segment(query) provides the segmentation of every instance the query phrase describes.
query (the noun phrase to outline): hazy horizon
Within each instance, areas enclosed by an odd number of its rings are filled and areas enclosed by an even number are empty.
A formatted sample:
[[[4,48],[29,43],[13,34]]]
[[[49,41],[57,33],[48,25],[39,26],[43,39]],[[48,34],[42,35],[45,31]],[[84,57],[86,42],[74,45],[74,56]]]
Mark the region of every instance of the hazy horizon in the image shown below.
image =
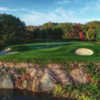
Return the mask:
[[[25,22],[26,25],[34,25],[36,26],[41,25],[48,22],[61,23],[69,22],[76,23],[82,23],[82,24],[86,23],[90,21],[100,21],[100,15],[99,10],[100,12],[100,5],[99,7],[100,1],[100,0],[68,0],[35,0],[37,1],[29,0],[28,1],[22,0],[0,0],[0,13],[12,14],[13,15],[20,18],[21,20]]]

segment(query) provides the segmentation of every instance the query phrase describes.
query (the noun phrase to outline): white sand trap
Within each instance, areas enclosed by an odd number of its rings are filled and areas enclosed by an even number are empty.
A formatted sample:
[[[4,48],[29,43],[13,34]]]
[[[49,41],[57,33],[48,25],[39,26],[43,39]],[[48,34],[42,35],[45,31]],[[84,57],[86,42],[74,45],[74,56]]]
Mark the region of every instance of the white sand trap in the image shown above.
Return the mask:
[[[11,51],[11,48],[6,48],[4,51],[6,51],[4,52],[8,51],[6,52]]]
[[[94,54],[95,53],[91,50],[86,48],[80,48],[76,50],[75,53],[75,54],[83,56],[90,56]]]

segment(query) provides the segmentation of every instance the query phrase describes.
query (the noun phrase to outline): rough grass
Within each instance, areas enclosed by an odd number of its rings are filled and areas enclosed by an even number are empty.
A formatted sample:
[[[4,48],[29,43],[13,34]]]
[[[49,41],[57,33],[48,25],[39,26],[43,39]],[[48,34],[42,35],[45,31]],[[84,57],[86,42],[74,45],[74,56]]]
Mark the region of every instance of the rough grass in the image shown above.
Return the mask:
[[[57,91],[56,94],[57,95],[64,95],[65,92],[65,96],[67,96],[71,98],[74,98],[76,100],[100,100],[100,67],[96,66],[97,65],[90,63],[92,64],[88,64],[84,66],[85,70],[89,73],[91,77],[91,81],[90,84],[84,85],[83,84],[79,85],[80,84],[76,85],[78,84],[74,85],[76,84],[70,86],[66,86],[61,89],[60,88],[59,94],[58,93]],[[62,92],[63,91],[64,91],[63,94],[61,94]]]
[[[16,51],[20,53],[12,55],[8,55],[0,56],[0,60],[4,61],[13,62],[11,61],[18,62],[25,62],[42,63],[64,63],[68,62],[66,63],[77,62],[99,62],[100,60],[100,44],[96,44],[95,42],[78,42],[74,41],[72,42],[51,42],[37,43],[21,44],[5,47],[8,48],[8,47],[12,48],[12,51]],[[74,53],[77,48],[88,48],[93,50],[94,51],[94,55],[90,56],[81,56],[77,55]]]

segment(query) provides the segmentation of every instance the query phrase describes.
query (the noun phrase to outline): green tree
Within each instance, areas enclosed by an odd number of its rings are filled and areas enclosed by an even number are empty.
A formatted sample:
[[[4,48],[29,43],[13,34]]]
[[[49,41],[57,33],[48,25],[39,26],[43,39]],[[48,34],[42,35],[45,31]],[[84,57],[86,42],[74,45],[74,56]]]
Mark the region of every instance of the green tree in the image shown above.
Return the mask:
[[[10,43],[23,42],[25,39],[25,24],[24,23],[20,21],[20,19],[15,17],[11,15],[4,14],[0,14],[0,40],[4,41],[6,43]]]

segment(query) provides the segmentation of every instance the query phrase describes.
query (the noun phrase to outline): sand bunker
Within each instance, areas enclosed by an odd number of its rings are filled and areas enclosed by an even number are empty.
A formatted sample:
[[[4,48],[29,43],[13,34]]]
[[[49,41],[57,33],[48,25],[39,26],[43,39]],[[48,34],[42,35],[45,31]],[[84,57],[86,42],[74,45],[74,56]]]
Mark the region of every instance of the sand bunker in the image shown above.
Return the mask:
[[[83,56],[89,56],[94,54],[95,53],[91,50],[86,48],[80,48],[76,50],[75,53],[75,54]]]

